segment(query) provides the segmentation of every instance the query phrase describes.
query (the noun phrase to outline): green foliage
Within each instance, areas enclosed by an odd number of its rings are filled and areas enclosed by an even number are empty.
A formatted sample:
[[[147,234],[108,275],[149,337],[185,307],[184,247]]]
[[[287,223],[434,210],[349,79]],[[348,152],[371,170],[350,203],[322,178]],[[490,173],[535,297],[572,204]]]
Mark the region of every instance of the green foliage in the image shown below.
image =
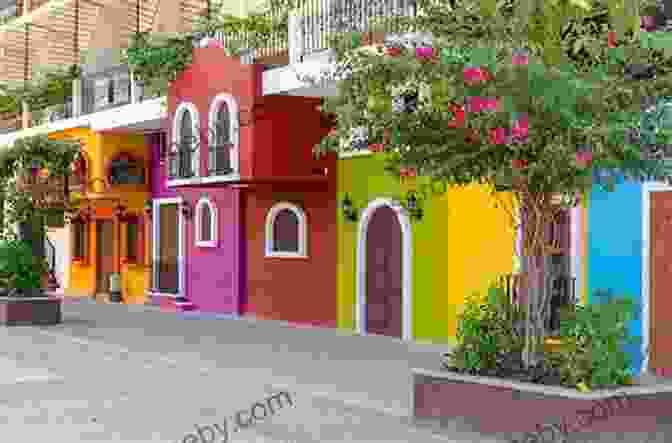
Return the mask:
[[[52,105],[63,104],[67,98],[72,96],[72,81],[80,76],[80,70],[76,64],[66,68],[56,67],[36,72],[31,80],[24,82],[0,82],[0,113],[16,113],[21,111],[21,103],[26,102],[33,109],[40,109]]]
[[[127,64],[138,80],[142,81],[149,94],[158,93],[162,95],[166,92],[170,82],[176,79],[177,75],[191,64],[192,58],[193,38],[191,34],[162,34],[145,32],[134,35],[129,46],[122,54],[123,62]]]
[[[529,21],[521,20],[516,3],[502,2],[495,16],[483,16],[480,1],[463,1],[455,11],[445,2],[419,2],[424,13],[415,18],[399,19],[409,27],[433,32],[433,47],[438,54],[459,53],[464,57],[441,56],[438,62],[422,61],[409,49],[396,56],[353,48],[344,38],[336,46],[339,62],[352,68],[352,76],[339,82],[339,96],[325,100],[323,111],[336,116],[337,130],[315,147],[317,152],[354,150],[348,140],[353,127],[367,127],[369,144],[385,143],[386,130],[397,134],[396,140],[386,141],[386,149],[396,154],[389,157],[389,169],[415,168],[420,175],[427,175],[454,185],[481,183],[509,186],[514,182],[525,183],[525,193],[574,195],[592,187],[592,168],[615,168],[632,177],[660,178],[656,161],[643,161],[639,146],[625,142],[625,131],[639,123],[641,98],[672,92],[672,77],[668,68],[669,60],[660,46],[642,45],[638,33],[624,34],[620,49],[609,52],[606,32],[594,23],[609,17],[606,5],[592,9],[555,2],[544,2],[544,7],[567,10],[565,17],[537,10]],[[502,108],[489,112],[466,112],[464,126],[450,127],[449,122],[455,117],[448,105],[462,105],[472,96],[502,98]],[[488,135],[499,127],[509,132],[515,117],[526,113],[529,123],[528,142],[494,143]],[[637,82],[626,79],[623,74],[623,63],[658,63],[660,70],[656,79]],[[403,91],[419,94],[419,104],[415,112],[396,112],[386,103]],[[493,78],[473,86],[464,81],[464,67],[489,66]],[[576,160],[578,146],[588,146],[592,153],[592,163],[587,167]],[[529,52],[529,64],[525,66],[511,64],[512,57],[521,48]],[[512,167],[519,159],[527,162],[526,168]],[[538,24],[534,15],[544,14],[546,22]],[[544,31],[541,35],[535,30],[537,25]]]
[[[458,369],[473,373],[481,373],[485,371],[494,370],[503,359],[512,354],[520,354],[523,348],[523,335],[520,329],[524,316],[518,306],[511,304],[502,288],[494,286],[488,290],[487,298],[476,293],[467,297],[463,312],[459,316],[457,333],[458,345],[453,352],[449,353],[447,364]]]
[[[628,323],[636,314],[636,304],[629,298],[622,297],[584,306],[578,305],[575,310],[569,312],[561,319],[560,332],[563,348],[549,357],[554,367],[558,368],[564,383],[573,386],[582,382],[594,387],[626,384],[630,374],[630,360],[623,346],[637,343],[637,339],[630,336],[628,332]]]
[[[11,147],[0,147],[0,187],[3,191],[5,203],[5,229],[9,226],[37,217],[45,217],[61,214],[67,208],[57,207],[42,207],[34,203],[30,195],[17,189],[17,178],[29,174],[33,166],[49,171],[50,176],[59,177],[66,177],[71,174],[71,167],[80,150],[80,143],[76,141],[51,139],[46,135],[18,138]]]
[[[30,243],[14,239],[4,240],[0,242],[0,285],[7,289],[17,289],[20,291],[40,287],[42,275],[47,269],[45,261],[38,260],[34,257]]]

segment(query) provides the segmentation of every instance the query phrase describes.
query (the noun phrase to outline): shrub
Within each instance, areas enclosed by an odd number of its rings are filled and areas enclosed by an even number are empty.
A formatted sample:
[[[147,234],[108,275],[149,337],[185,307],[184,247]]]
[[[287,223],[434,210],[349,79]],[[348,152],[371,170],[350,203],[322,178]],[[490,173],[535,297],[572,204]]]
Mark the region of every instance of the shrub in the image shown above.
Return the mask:
[[[23,241],[11,239],[0,242],[0,284],[11,290],[15,289],[23,292],[28,289],[37,288],[41,287],[41,282],[42,276],[46,269],[46,262],[38,260],[34,257],[30,243]]]
[[[626,351],[626,346],[637,342],[637,338],[629,337],[628,322],[636,316],[636,304],[628,297],[610,297],[606,300],[585,306],[577,305],[575,310],[568,312],[560,322],[560,337],[564,343],[564,347],[549,358],[554,366],[559,370],[564,384],[575,386],[580,383],[585,383],[593,387],[627,384],[630,374],[630,360]]]
[[[491,286],[486,298],[477,293],[467,296],[463,312],[459,315],[457,336],[458,344],[454,351],[447,354],[444,364],[458,370],[474,373],[486,373],[495,371],[513,355],[520,355],[523,348],[523,340],[522,329],[523,315],[518,306],[511,304],[504,290],[496,286]]]

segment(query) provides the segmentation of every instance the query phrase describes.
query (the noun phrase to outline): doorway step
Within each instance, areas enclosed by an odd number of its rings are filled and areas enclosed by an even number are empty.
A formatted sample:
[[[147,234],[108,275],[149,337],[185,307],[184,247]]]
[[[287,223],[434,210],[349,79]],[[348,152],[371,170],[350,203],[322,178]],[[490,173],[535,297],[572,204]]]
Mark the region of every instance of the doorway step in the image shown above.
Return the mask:
[[[176,297],[167,300],[162,304],[162,308],[168,311],[183,312],[196,310],[196,306],[194,304],[184,297]]]

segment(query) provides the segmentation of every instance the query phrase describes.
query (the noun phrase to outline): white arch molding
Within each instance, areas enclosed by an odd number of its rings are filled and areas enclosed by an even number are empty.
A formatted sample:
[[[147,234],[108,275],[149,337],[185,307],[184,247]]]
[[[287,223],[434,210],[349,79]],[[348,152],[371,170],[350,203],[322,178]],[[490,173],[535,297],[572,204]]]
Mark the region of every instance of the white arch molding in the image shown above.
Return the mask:
[[[229,113],[229,138],[234,147],[231,150],[230,162],[233,172],[222,177],[227,178],[236,179],[239,171],[239,136],[240,132],[239,117],[239,107],[236,99],[231,95],[227,93],[219,93],[213,100],[210,106],[208,118],[208,142],[210,145],[215,143],[215,133],[213,129],[216,127],[217,119],[217,114],[223,103],[227,105]]]
[[[358,225],[356,274],[356,322],[358,332],[363,335],[367,334],[366,327],[366,259],[368,226],[372,217],[377,209],[386,206],[392,209],[396,214],[401,228],[402,242],[402,340],[413,340],[412,329],[412,231],[410,219],[406,211],[397,201],[386,198],[377,198],[370,202],[363,212]]]
[[[194,138],[192,144],[192,148],[197,148],[192,153],[192,168],[194,171],[194,177],[200,177],[200,147],[201,143],[200,124],[200,116],[198,110],[194,104],[190,102],[181,102],[176,109],[172,124],[172,144],[171,151],[177,151],[177,145],[180,141],[182,136],[181,131],[181,120],[184,113],[187,112],[191,114],[192,128],[191,127]]]

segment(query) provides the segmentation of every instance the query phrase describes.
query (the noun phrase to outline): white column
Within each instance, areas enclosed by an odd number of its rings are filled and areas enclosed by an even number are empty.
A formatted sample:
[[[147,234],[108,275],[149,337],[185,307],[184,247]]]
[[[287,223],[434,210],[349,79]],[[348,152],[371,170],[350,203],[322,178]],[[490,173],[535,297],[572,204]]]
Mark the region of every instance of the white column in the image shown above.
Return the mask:
[[[304,53],[304,41],[302,33],[302,23],[303,17],[299,15],[298,11],[292,11],[288,17],[289,55],[290,64],[299,63],[301,60]]]
[[[78,117],[82,115],[82,104],[83,100],[82,93],[82,79],[74,79],[72,82],[72,101],[73,117]]]

